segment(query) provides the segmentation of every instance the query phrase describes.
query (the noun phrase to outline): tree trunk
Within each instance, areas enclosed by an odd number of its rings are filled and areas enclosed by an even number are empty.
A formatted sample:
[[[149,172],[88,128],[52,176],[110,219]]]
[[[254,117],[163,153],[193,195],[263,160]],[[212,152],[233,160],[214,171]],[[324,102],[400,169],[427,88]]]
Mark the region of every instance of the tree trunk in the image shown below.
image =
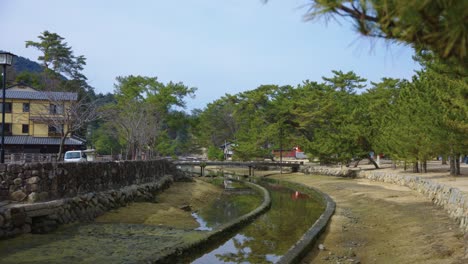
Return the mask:
[[[354,167],[356,168],[359,164],[361,160],[360,158],[355,164]]]
[[[370,162],[374,165],[376,169],[377,169],[381,168],[379,166],[371,156],[370,157],[370,154],[368,158]]]
[[[407,169],[407,163],[408,162],[404,161],[404,171],[408,170]]]
[[[443,165],[447,165],[447,160],[446,156],[442,156],[442,163],[441,164]]]
[[[425,173],[427,173],[427,160],[424,160],[422,163],[422,171]]]
[[[419,165],[418,161],[415,161],[413,164],[413,173],[419,173]]]
[[[59,153],[58,151],[57,161],[63,161],[63,154],[64,144],[67,137],[68,133],[65,133],[61,138],[60,144],[59,147]]]
[[[458,154],[456,155],[455,164],[455,171],[456,175],[460,175],[461,174],[460,165],[460,156],[462,155]]]
[[[456,159],[455,155],[451,155],[450,157],[449,155],[450,171],[450,175],[455,176],[457,175],[456,166]]]

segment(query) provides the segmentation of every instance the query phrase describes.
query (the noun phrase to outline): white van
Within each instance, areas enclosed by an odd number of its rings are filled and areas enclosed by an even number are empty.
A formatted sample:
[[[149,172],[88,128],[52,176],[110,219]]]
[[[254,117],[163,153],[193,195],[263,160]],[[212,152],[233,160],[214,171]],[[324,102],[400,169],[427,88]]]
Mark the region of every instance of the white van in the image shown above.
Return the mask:
[[[64,158],[64,162],[86,162],[87,160],[87,156],[84,151],[78,150],[74,150],[76,151],[69,151],[65,152]]]

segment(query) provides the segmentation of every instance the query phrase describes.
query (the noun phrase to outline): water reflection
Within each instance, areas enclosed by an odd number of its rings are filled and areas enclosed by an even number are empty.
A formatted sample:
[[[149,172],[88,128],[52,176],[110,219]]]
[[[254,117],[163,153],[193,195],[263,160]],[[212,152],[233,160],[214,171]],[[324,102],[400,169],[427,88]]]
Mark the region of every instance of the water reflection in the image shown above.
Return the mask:
[[[283,187],[277,184],[262,182],[261,184],[269,190],[272,198],[272,206],[270,210],[261,216],[252,223],[244,228],[236,235],[220,246],[216,249],[195,260],[193,263],[218,263],[222,262],[227,263],[275,263],[312,225],[321,214],[324,208],[321,204],[313,199],[310,199],[309,195]]]
[[[196,230],[210,230],[235,219],[253,210],[260,205],[263,198],[259,193],[249,188],[245,184],[238,183],[236,187],[232,186],[232,183],[229,183],[230,188],[225,191],[222,195],[197,212],[191,214],[200,225],[200,227]]]
[[[300,191],[295,191],[291,196],[291,197],[293,200],[302,199],[307,199],[310,197],[307,194],[299,192]]]
[[[198,222],[200,226],[195,229],[195,230],[200,231],[211,231],[214,229],[212,228],[207,226],[207,222],[195,212],[192,212],[191,214],[194,219]]]

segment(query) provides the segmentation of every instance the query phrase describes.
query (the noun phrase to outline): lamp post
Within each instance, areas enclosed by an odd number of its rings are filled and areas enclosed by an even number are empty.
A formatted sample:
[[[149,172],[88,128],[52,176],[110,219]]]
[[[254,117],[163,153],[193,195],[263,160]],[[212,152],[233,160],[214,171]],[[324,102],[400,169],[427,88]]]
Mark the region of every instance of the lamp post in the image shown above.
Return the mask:
[[[0,52],[0,63],[3,67],[3,74],[2,78],[3,82],[2,89],[2,119],[1,136],[1,140],[0,159],[0,163],[4,164],[5,156],[5,147],[4,143],[5,125],[5,106],[6,74],[6,65],[11,66],[12,64],[13,58],[15,55],[11,53],[5,52]]]
[[[283,128],[281,125],[280,130],[280,173],[281,175],[283,171],[282,166],[283,150],[283,146],[282,142],[283,136]]]

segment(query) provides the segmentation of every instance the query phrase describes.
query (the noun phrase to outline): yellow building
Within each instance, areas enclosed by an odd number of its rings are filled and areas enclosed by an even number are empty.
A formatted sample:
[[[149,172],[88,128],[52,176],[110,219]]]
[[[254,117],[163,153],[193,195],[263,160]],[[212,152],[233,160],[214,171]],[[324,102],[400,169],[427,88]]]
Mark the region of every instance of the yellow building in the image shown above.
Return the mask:
[[[47,92],[39,91],[24,85],[18,84],[6,89],[5,99],[5,153],[58,153],[62,133],[67,132],[67,111],[72,103],[77,101],[78,93],[64,92]],[[83,140],[75,137],[67,137],[64,144],[65,150],[72,149],[81,149],[84,144]],[[0,113],[2,109],[0,102]],[[0,92],[0,99],[2,97]]]

